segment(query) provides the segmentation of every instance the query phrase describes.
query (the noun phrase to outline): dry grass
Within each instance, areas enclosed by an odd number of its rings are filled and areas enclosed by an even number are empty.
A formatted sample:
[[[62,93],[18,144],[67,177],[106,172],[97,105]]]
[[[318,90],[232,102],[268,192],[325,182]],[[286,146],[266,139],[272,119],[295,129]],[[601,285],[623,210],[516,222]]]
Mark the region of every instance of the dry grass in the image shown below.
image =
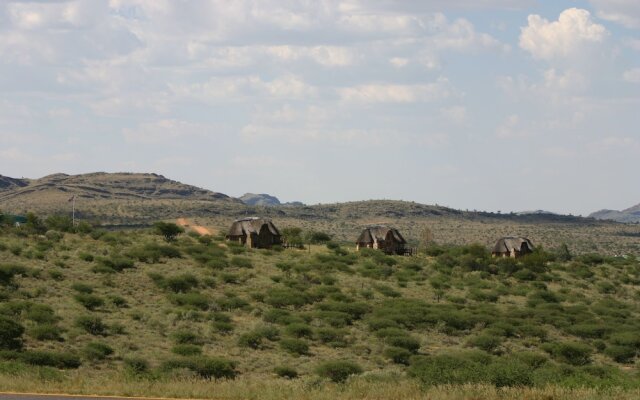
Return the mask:
[[[580,388],[574,389],[557,387],[533,388],[500,388],[484,385],[449,385],[425,388],[412,381],[402,378],[377,382],[369,377],[354,379],[343,385],[339,385],[311,380],[298,380],[292,381],[270,377],[256,378],[240,378],[233,381],[172,380],[168,381],[140,381],[130,380],[116,374],[89,377],[85,374],[76,374],[62,381],[49,381],[35,380],[30,376],[7,377],[0,375],[0,390],[12,392],[57,393],[92,395],[136,396],[174,398],[215,399],[255,399],[266,400],[289,399],[307,400],[368,399],[403,400],[422,399],[445,400],[575,400],[634,400],[640,397],[640,391],[636,390],[627,391],[616,389],[601,390]]]

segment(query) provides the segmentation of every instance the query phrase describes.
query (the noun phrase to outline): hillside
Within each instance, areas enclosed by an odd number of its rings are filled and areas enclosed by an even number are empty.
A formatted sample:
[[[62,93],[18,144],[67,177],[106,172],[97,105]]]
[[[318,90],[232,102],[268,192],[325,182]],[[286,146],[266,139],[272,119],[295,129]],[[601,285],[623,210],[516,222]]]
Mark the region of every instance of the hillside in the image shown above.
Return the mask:
[[[601,210],[590,214],[590,217],[601,220],[611,220],[626,223],[636,223],[640,222],[640,204],[636,205],[621,211],[613,210]]]
[[[193,218],[217,232],[225,232],[234,219],[251,215],[260,215],[273,218],[280,227],[290,226],[330,233],[336,240],[352,242],[364,226],[375,224],[388,224],[397,227],[412,244],[417,244],[426,228],[431,232],[438,243],[462,245],[476,242],[491,247],[499,237],[512,235],[529,237],[535,244],[554,249],[565,242],[574,253],[600,252],[607,255],[626,254],[640,254],[640,226],[623,224],[586,218],[545,213],[505,214],[458,210],[436,205],[427,205],[408,201],[372,200],[330,204],[302,205],[248,206],[238,199],[168,179],[156,174],[122,174],[95,173],[74,176],[59,174],[35,180],[22,180],[3,177],[0,182],[5,182],[5,187],[0,189],[0,211],[10,214],[24,214],[30,210],[42,216],[57,214],[70,215],[71,205],[68,201],[72,195],[76,195],[76,215],[77,219],[114,227],[135,227],[148,226],[159,220],[175,220],[179,218]]]
[[[376,251],[355,253],[352,246],[316,246],[308,250],[250,250],[209,237],[187,234],[168,244],[150,230],[90,231],[80,234],[49,230],[45,236],[22,228],[3,227],[0,233],[0,388],[4,390],[210,398],[307,398],[407,398],[484,399],[503,398],[559,399],[600,398],[631,399],[638,395],[638,368],[640,316],[637,289],[640,284],[640,265],[635,258],[584,256],[569,261],[554,260],[554,254],[541,252],[518,261],[491,259],[486,249],[475,246],[436,249],[416,257],[387,256]],[[437,384],[471,384],[440,390]]]
[[[41,214],[67,213],[70,209],[68,200],[75,195],[79,218],[93,219],[113,223],[112,219],[119,218],[136,223],[144,223],[149,217],[157,219],[154,215],[163,210],[180,210],[184,202],[203,208],[219,205],[224,206],[243,206],[240,201],[226,195],[168,179],[161,175],[141,173],[105,173],[99,172],[79,175],[55,174],[32,180],[20,180],[4,177],[0,178],[3,185],[0,189],[0,208],[16,214],[32,211]]]

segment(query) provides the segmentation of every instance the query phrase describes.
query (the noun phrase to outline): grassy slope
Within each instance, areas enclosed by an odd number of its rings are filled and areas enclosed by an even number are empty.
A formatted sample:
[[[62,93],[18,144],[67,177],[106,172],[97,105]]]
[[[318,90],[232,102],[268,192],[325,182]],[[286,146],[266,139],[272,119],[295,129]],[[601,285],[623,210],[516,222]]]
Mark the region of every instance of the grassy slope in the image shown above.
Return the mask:
[[[30,186],[0,190],[0,210],[12,214],[24,214],[30,210],[40,215],[70,214],[72,205],[68,201],[72,194],[77,195],[76,210],[78,218],[110,225],[147,226],[158,220],[169,220],[183,217],[196,218],[204,224],[225,231],[233,219],[249,215],[261,215],[273,217],[280,226],[296,226],[329,232],[338,240],[353,241],[364,225],[382,223],[397,226],[407,238],[415,242],[426,227],[432,231],[437,242],[456,244],[480,243],[489,246],[494,244],[498,237],[508,235],[519,235],[531,238],[535,243],[551,248],[565,241],[574,253],[598,252],[609,255],[622,254],[640,254],[640,225],[623,224],[564,216],[495,214],[455,210],[444,207],[400,201],[380,200],[298,207],[247,207],[238,200],[152,174],[117,174],[95,173],[72,176],[60,174],[24,182]]]
[[[79,369],[70,372],[24,369],[9,360],[1,364],[0,389],[24,389],[24,384],[35,375],[51,377],[33,388],[90,391],[117,376],[126,357],[136,357],[149,361],[153,376],[173,383],[173,396],[203,396],[181,381],[194,378],[193,373],[182,369],[157,372],[166,360],[181,358],[171,351],[176,344],[175,332],[194,332],[203,354],[235,360],[241,381],[267,386],[271,397],[277,399],[281,384],[315,399],[337,390],[330,385],[312,395],[320,383],[313,370],[324,360],[345,359],[356,361],[367,373],[363,379],[372,379],[389,390],[396,385],[418,397],[416,382],[405,377],[406,366],[393,363],[384,353],[391,346],[377,335],[369,322],[383,304],[396,304],[404,299],[434,308],[420,309],[434,314],[423,322],[398,327],[420,342],[419,354],[430,355],[468,349],[470,339],[480,336],[503,336],[491,351],[497,359],[525,352],[540,354],[551,365],[566,365],[559,357],[551,357],[543,350],[544,344],[571,341],[585,343],[592,353],[590,365],[609,366],[627,376],[638,375],[636,357],[618,364],[601,348],[614,346],[615,331],[640,329],[639,299],[640,265],[632,260],[615,259],[549,264],[549,271],[524,278],[469,270],[461,265],[470,262],[466,255],[409,258],[363,257],[348,252],[341,257],[324,247],[314,246],[311,253],[293,250],[284,252],[231,250],[221,243],[201,245],[195,237],[184,235],[172,247],[182,252],[182,258],[163,258],[158,262],[135,261],[134,267],[116,273],[94,272],[100,258],[110,259],[115,255],[142,255],[141,248],[148,243],[164,244],[157,236],[145,231],[123,231],[100,236],[65,234],[63,239],[19,236],[5,231],[0,238],[0,265],[23,265],[29,270],[24,277],[16,276],[12,285],[1,286],[3,314],[8,312],[7,305],[23,301],[51,306],[60,320],[54,324],[62,329],[61,340],[36,340],[31,332],[38,326],[24,309],[17,318],[27,329],[24,348],[76,354],[83,360]],[[308,325],[312,334],[300,339],[309,345],[308,355],[294,355],[281,348],[281,342],[291,336],[286,325],[266,323],[263,317],[275,308],[269,302],[269,289],[289,287],[296,289],[287,301],[313,294],[307,305],[281,307]],[[329,319],[318,316],[319,304],[352,302],[364,303],[370,307],[362,318],[335,329],[344,334],[342,345],[324,343],[317,337],[322,328],[331,328]],[[167,278],[189,272],[199,281],[194,289],[208,301],[205,307],[179,306],[172,302],[173,292],[150,279],[154,273]],[[279,340],[263,340],[256,350],[239,344],[240,336],[266,326],[279,330]],[[78,292],[72,287],[79,282],[89,286],[105,304],[90,312],[74,298]],[[99,316],[109,327],[105,336],[89,334],[75,324],[78,315]],[[113,384],[112,391],[123,394],[159,394],[144,381],[133,380]],[[116,352],[104,360],[95,360],[83,353],[86,344],[97,341],[107,344]],[[274,365],[292,366],[303,378],[287,384],[273,374]],[[231,317],[233,332],[221,333],[215,327],[213,312],[221,312]],[[576,336],[571,327],[584,322],[593,325],[596,332]],[[536,294],[546,287],[553,299],[540,302]],[[109,298],[115,295],[126,299],[127,307],[117,307]],[[402,307],[378,317],[391,320],[402,313]],[[539,326],[544,334],[527,332],[519,326]],[[514,333],[500,333],[499,322],[513,327]],[[236,309],[228,299],[243,299],[246,305]],[[198,261],[193,255],[198,246],[205,249]],[[603,386],[615,384],[615,378],[601,379]],[[221,269],[216,260],[224,259],[231,264]],[[242,383],[225,383],[226,390],[233,392],[233,387]],[[356,381],[349,390],[363,391]],[[234,266],[234,258],[237,265],[250,260],[250,266]],[[453,312],[462,323],[448,319]],[[94,261],[83,261],[87,254],[94,256]],[[565,398],[578,395],[569,391]],[[293,270],[283,272],[288,264]],[[7,378],[13,374],[24,378]]]

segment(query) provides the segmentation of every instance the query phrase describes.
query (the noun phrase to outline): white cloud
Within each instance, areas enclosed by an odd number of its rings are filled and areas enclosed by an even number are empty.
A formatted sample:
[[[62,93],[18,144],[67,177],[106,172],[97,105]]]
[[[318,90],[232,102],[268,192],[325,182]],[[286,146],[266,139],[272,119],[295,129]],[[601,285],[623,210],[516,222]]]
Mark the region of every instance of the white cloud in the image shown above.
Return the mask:
[[[441,108],[440,111],[441,114],[445,119],[458,125],[466,125],[468,121],[467,108],[463,106],[454,106],[446,108]]]
[[[524,131],[521,125],[521,119],[519,115],[513,114],[505,119],[501,125],[497,128],[496,133],[496,137],[506,139],[519,138],[523,138],[529,136],[528,132]]]
[[[628,28],[636,29],[640,29],[640,3],[636,0],[590,0],[590,3],[596,8],[598,17],[610,21],[620,24]]]
[[[590,13],[586,10],[574,8],[570,8],[561,13],[558,20],[551,22],[538,15],[528,15],[528,26],[522,28],[519,43],[521,48],[529,52],[536,58],[546,60],[571,56],[579,53],[587,45],[602,42],[609,33],[604,26],[593,22]]]
[[[245,99],[251,96],[270,96],[271,98],[288,99],[302,99],[315,96],[318,89],[310,85],[297,76],[287,75],[267,81],[256,75],[249,76],[244,76],[225,78],[213,78],[203,83],[199,83],[183,85],[169,85],[173,94],[182,98],[194,98],[203,101],[237,101]]]
[[[170,119],[153,122],[140,124],[136,129],[127,128],[123,129],[123,134],[125,141],[129,143],[150,144],[174,144],[188,139],[193,140],[194,137],[202,137],[210,133],[212,128],[198,124]]]
[[[551,146],[543,149],[543,154],[550,157],[555,158],[561,159],[574,158],[577,154],[574,150],[566,147],[560,146]]]
[[[631,83],[640,83],[640,68],[633,68],[624,72],[623,75],[624,80]]]
[[[452,96],[452,91],[446,78],[441,78],[437,81],[430,84],[409,85],[387,84],[382,84],[374,83],[355,86],[338,89],[338,94],[343,102],[352,103],[410,103],[424,101],[431,101],[443,99]]]
[[[398,57],[394,57],[389,60],[389,63],[395,67],[400,68],[406,66],[409,62],[410,61],[406,58]]]
[[[580,72],[573,70],[569,70],[563,73],[553,68],[544,71],[544,88],[553,91],[577,91],[584,90],[588,84],[587,79]]]

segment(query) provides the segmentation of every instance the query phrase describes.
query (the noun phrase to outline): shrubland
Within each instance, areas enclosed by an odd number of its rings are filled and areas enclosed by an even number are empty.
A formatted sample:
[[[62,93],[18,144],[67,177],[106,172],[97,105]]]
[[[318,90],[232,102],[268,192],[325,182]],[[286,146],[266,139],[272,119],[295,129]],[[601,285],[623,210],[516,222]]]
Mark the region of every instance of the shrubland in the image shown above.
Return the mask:
[[[640,316],[640,262],[634,256],[616,257],[594,253],[571,255],[561,249],[541,250],[521,259],[493,259],[482,245],[431,245],[415,257],[388,256],[374,250],[356,251],[346,243],[326,242],[327,236],[312,233],[323,240],[308,249],[249,250],[226,242],[222,238],[177,232],[168,240],[165,233],[172,227],[115,231],[70,226],[61,218],[42,220],[33,215],[28,224],[19,228],[4,225],[0,230],[0,389],[24,390],[27,381],[34,390],[87,391],[124,395],[159,395],[208,397],[194,388],[216,387],[241,396],[256,397],[261,389],[266,397],[324,398],[322,393],[345,397],[362,395],[375,386],[382,393],[415,396],[437,393],[481,398],[494,395],[535,398],[633,398],[639,394]]]

